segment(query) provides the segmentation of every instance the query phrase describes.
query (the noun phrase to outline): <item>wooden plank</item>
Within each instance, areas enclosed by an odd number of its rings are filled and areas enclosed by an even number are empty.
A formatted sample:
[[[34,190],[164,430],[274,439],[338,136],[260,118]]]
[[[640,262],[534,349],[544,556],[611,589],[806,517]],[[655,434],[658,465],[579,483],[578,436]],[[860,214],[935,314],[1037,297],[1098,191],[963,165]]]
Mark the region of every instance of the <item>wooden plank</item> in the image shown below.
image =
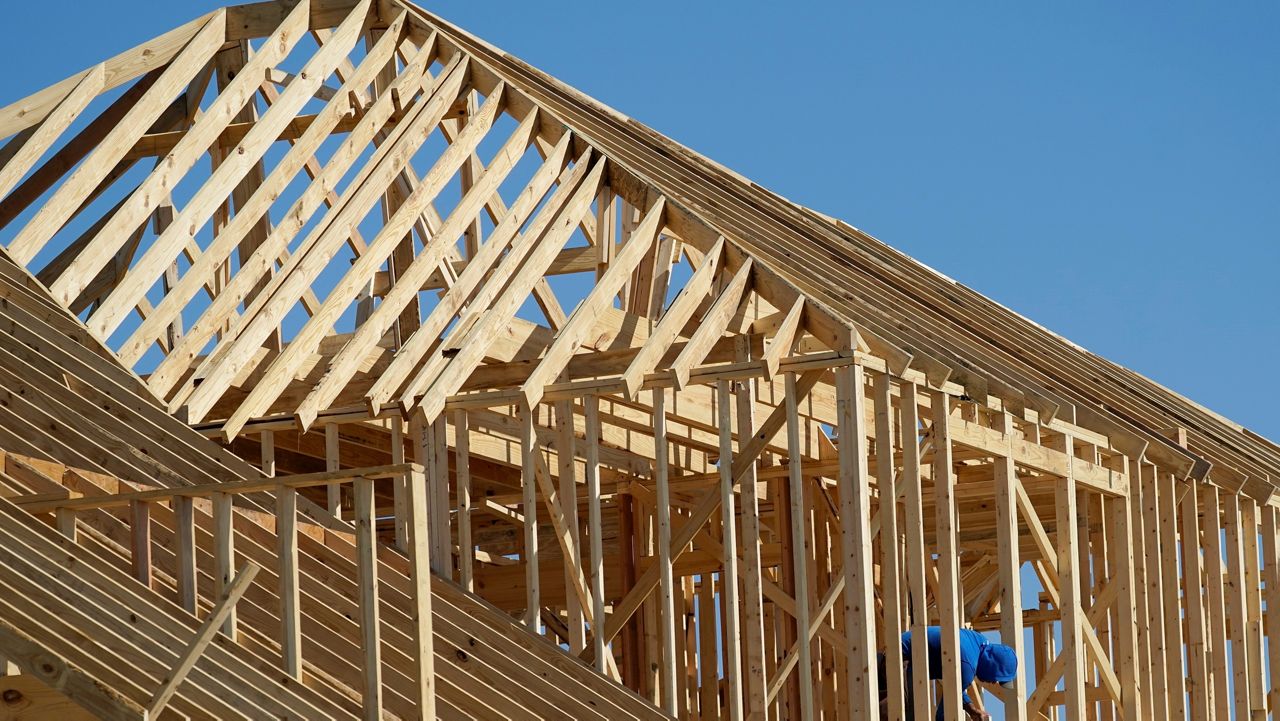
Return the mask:
[[[364,478],[353,481],[354,517],[358,582],[363,685],[361,701],[365,721],[381,721],[383,709],[382,670],[378,565],[373,480]]]
[[[581,653],[586,647],[585,628],[586,614],[594,612],[589,603],[584,603],[583,596],[589,597],[588,584],[583,573],[583,560],[578,513],[578,494],[576,481],[574,419],[573,403],[559,400],[554,406],[556,438],[555,443],[558,465],[557,473],[560,483],[558,495],[545,494],[545,500],[553,520],[564,557],[566,610],[570,652]]]
[[[232,495],[228,493],[214,493],[212,497],[213,515],[214,597],[222,597],[232,585],[235,558],[233,520]],[[237,618],[233,606],[226,615],[221,624],[221,631],[233,641],[237,639]]]
[[[1022,598],[1020,539],[1017,510],[1017,491],[1019,482],[1016,473],[1012,440],[1014,432],[1012,416],[1005,411],[996,418],[997,430],[1011,439],[1005,456],[997,457],[993,466],[997,517],[998,573],[1000,592],[1000,624],[1001,642],[1013,649],[1016,656],[1020,661],[1025,658]],[[1013,701],[1004,705],[1006,716],[1011,721],[1025,721],[1027,714],[1024,700],[1027,696],[1026,672],[1025,663],[1019,663],[1010,693]]]
[[[928,555],[924,538],[923,492],[922,484],[918,388],[913,382],[904,382],[901,387],[901,401],[904,493],[906,542],[904,560],[907,570],[908,588],[911,613],[910,631],[914,639],[924,638],[929,624],[927,610],[928,606],[925,563]],[[928,665],[912,663],[910,680],[912,691],[914,721],[930,721],[931,715],[929,671]]]
[[[1159,561],[1162,567],[1165,641],[1169,712],[1171,717],[1185,718],[1187,713],[1185,692],[1187,676],[1184,667],[1184,627],[1180,620],[1182,616],[1182,606],[1178,590],[1180,585],[1178,557],[1177,500],[1178,483],[1173,476],[1165,475],[1157,471],[1158,500],[1160,504],[1160,544],[1161,554]]]
[[[696,331],[672,364],[671,369],[677,390],[688,386],[691,368],[702,362],[714,344],[724,333],[746,292],[750,278],[751,262],[749,258],[738,270],[701,320]]]
[[[689,517],[673,535],[672,550],[674,564],[687,549],[688,545],[721,506],[722,495],[721,488],[717,487],[708,490],[690,509]],[[636,580],[635,584],[622,600],[615,605],[615,609],[606,626],[604,636],[611,640],[657,585],[657,565],[650,565]],[[775,409],[761,425],[755,436],[739,453],[733,461],[731,477],[736,479],[745,474],[747,466],[754,463],[771,438],[781,429],[786,420],[785,408],[780,407]],[[802,374],[795,387],[800,399],[805,398],[824,374],[825,370],[809,370]]]
[[[1187,674],[1185,683],[1189,691],[1191,719],[1209,719],[1212,711],[1208,684],[1210,680],[1204,590],[1205,582],[1202,574],[1201,543],[1199,531],[1199,508],[1196,483],[1188,483],[1183,489],[1183,494],[1179,504],[1179,521],[1181,525],[1181,556],[1183,576],[1183,596],[1185,605],[1186,647]]]
[[[163,267],[173,262],[192,229],[202,227],[231,193],[236,193],[236,216],[218,235],[208,252],[221,257],[221,248],[239,244],[241,269],[269,234],[263,222],[266,199],[297,171],[297,158],[288,158],[273,172],[271,184],[261,178],[262,158],[285,128],[354,45],[369,10],[370,0],[362,0],[335,34],[307,62],[295,82],[291,82],[234,148],[228,147],[223,159],[190,199],[170,227],[158,237],[87,323],[94,333],[105,339],[117,328],[133,305],[146,293]],[[165,159],[180,159],[165,171],[175,178],[155,172],[134,197],[142,197],[152,183],[169,188],[227,127],[237,110],[252,111],[246,105],[259,88],[264,69],[280,63],[305,31],[309,2],[297,5],[260,52],[255,53],[236,74],[214,103]],[[94,246],[111,242],[112,225],[102,230],[81,257],[90,261]],[[335,120],[341,101],[331,103],[319,117],[317,131]],[[247,177],[260,181],[251,193],[241,184]],[[128,223],[130,207],[118,214],[121,223]],[[139,205],[138,211],[147,211],[147,205]],[[262,187],[276,188],[262,194]]]
[[[563,169],[570,138],[567,133],[551,152],[483,246],[421,325],[403,344],[389,365],[366,394],[366,401],[371,409],[380,409],[415,370],[461,308],[468,303],[487,305],[498,290],[486,282],[472,298],[472,294],[496,267],[510,271],[518,267],[519,259],[531,249],[535,235],[531,232],[516,236]],[[340,373],[331,368],[315,392],[317,399],[304,402],[304,408],[312,404],[318,407],[331,401],[354,372],[357,352],[344,350],[331,366],[345,369]],[[538,217],[549,222],[559,203],[566,202],[573,188],[586,172],[588,156],[585,152],[561,180],[561,184]],[[410,293],[413,284],[397,283]],[[504,256],[503,252],[514,239],[511,251]],[[340,357],[350,352],[350,359]]]
[[[1268,504],[1261,507],[1261,525],[1262,547],[1265,578],[1265,601],[1269,612],[1263,617],[1268,656],[1267,663],[1268,667],[1271,693],[1268,698],[1272,709],[1276,708],[1277,700],[1277,692],[1280,688],[1280,621],[1273,609],[1280,608],[1280,521],[1280,515],[1275,506]]]
[[[413,691],[410,699],[417,705],[422,720],[436,718],[436,705],[437,685],[434,663],[433,608],[430,573],[431,563],[428,540],[430,536],[425,475],[420,469],[410,473],[406,487],[409,521],[410,599],[414,607],[410,632],[413,645],[411,656],[414,662]]]
[[[216,605],[182,653],[178,664],[162,679],[161,684],[147,704],[147,716],[154,718],[159,716],[214,638],[220,627],[233,611],[234,607],[247,590],[260,569],[256,563],[248,562],[239,572],[232,583],[219,594]]]
[[[276,476],[276,462],[275,453],[274,432],[270,430],[264,430],[259,434],[260,438],[260,451],[261,467],[263,475],[270,478]],[[402,457],[399,462],[404,462]]]
[[[150,589],[152,581],[152,564],[150,506],[146,501],[132,501],[131,506],[130,535],[131,543],[131,565],[134,578]]]
[[[722,512],[721,519],[722,545],[724,549],[722,578],[724,584],[721,592],[723,633],[721,641],[723,672],[726,682],[726,705],[730,721],[740,721],[744,718],[741,647],[738,593],[739,589],[737,547],[737,518],[734,490],[734,461],[730,386],[728,381],[722,380],[717,383],[716,405],[719,420],[720,438],[718,465],[720,475],[719,490],[719,504]]]
[[[1055,485],[1055,499],[1057,526],[1057,564],[1060,600],[1062,657],[1065,663],[1064,680],[1066,694],[1064,703],[1067,719],[1084,720],[1085,704],[1084,646],[1081,627],[1086,621],[1080,612],[1079,559],[1077,552],[1078,534],[1077,491],[1074,476],[1069,466],[1067,476]],[[1065,438],[1066,449],[1070,450],[1072,441],[1069,436]]]
[[[541,633],[541,603],[538,542],[537,511],[537,485],[535,465],[535,454],[539,453],[534,426],[533,408],[523,403],[518,412],[520,423],[521,484],[523,496],[522,509],[524,520],[524,543],[521,555],[525,568],[525,578],[526,606],[525,623],[533,633]]]
[[[791,355],[791,349],[799,331],[804,309],[804,297],[800,296],[795,301],[779,326],[762,358],[765,368],[765,378],[772,378],[777,372],[780,360],[785,356]]]
[[[1144,541],[1144,564],[1148,581],[1148,627],[1151,641],[1150,650],[1152,665],[1150,669],[1150,682],[1153,687],[1153,705],[1151,712],[1155,718],[1167,718],[1170,702],[1168,689],[1171,682],[1180,685],[1180,680],[1168,678],[1164,607],[1164,586],[1159,518],[1161,509],[1155,467],[1148,464],[1139,464],[1140,482],[1142,486]]]
[[[480,112],[468,125],[457,141],[444,152],[414,191],[392,217],[385,222],[365,252],[359,256],[331,291],[321,307],[274,360],[249,394],[224,425],[226,434],[233,436],[252,418],[265,412],[295,377],[303,364],[317,351],[322,340],[334,332],[334,325],[348,308],[355,293],[387,259],[426,205],[442,190],[453,174],[491,127],[503,101],[501,93],[488,97]],[[430,267],[444,259],[468,219],[474,215],[491,190],[490,185],[475,189],[457,205],[439,233],[428,239],[418,259]],[[495,162],[490,169],[496,176],[489,181],[496,186],[519,158],[528,142],[532,124],[526,122],[513,133],[499,159],[508,158],[506,162]],[[398,317],[399,308],[395,314],[386,314],[393,320]]]
[[[336,249],[377,199],[379,191],[392,181],[439,122],[452,100],[461,89],[464,73],[456,69],[439,91],[413,111],[393,132],[398,136],[387,141],[348,189],[339,204],[326,216],[327,222],[316,227],[272,282],[272,286],[250,306],[232,328],[231,337],[224,336],[217,352],[206,359],[197,373],[204,373],[203,381],[184,399],[192,421],[200,420],[277,325],[284,314],[310,285],[314,278],[327,267]]]
[[[703,262],[693,274],[662,317],[657,326],[622,374],[625,397],[631,399],[635,398],[646,375],[654,370],[658,363],[670,348],[710,290],[719,268],[723,254],[724,241],[720,240],[705,256]]]
[[[542,397],[545,386],[560,375],[595,323],[596,318],[603,308],[612,307],[613,300],[632,271],[652,246],[661,226],[665,205],[664,199],[660,198],[650,208],[642,221],[580,304],[575,309],[569,321],[560,329],[550,347],[522,386],[526,402],[534,406]]]
[[[454,412],[455,445],[454,449],[458,526],[459,566],[459,583],[467,591],[475,593],[474,571],[475,545],[472,535],[471,510],[470,435],[467,412],[463,410]]]
[[[658,617],[660,626],[659,639],[662,655],[660,665],[661,708],[669,716],[678,718],[676,672],[676,642],[675,593],[671,560],[671,504],[668,462],[668,446],[666,426],[665,390],[654,390],[652,400],[655,450],[654,467],[654,478],[656,493],[657,548],[659,571]]]
[[[175,526],[177,567],[176,582],[178,603],[189,613],[194,615],[196,611],[198,590],[197,585],[196,560],[195,527],[193,500],[189,497],[174,497],[173,502],[174,522]]]
[[[500,328],[512,318],[550,262],[567,241],[580,219],[589,208],[589,203],[602,176],[605,165],[604,159],[598,159],[563,211],[558,213],[554,223],[541,229],[536,235],[540,237],[515,275],[510,277],[504,290],[482,316],[462,334],[457,330],[449,334],[444,343],[451,349],[458,348],[457,353],[434,374],[421,375],[415,379],[409,392],[412,399],[408,405],[420,405],[428,417],[436,417],[443,409],[445,399],[457,391],[478,364]],[[504,263],[498,270],[499,277],[507,277],[502,274]]]
[[[873,577],[870,500],[871,496],[867,470],[866,415],[863,370],[861,366],[853,365],[836,370],[838,444],[840,465],[838,479],[843,564],[842,573],[845,579],[844,616],[845,649],[849,703],[855,718],[873,719],[878,705],[876,670]],[[944,665],[947,658],[944,640]],[[958,660],[958,653],[950,657]]]
[[[221,10],[210,15],[208,20],[143,96],[97,146],[89,156],[37,211],[22,230],[10,242],[7,249],[14,260],[23,264],[29,263],[80,208],[82,203],[123,157],[134,140],[156,121],[176,94],[185,87],[224,41],[226,12]]]
[[[324,426],[325,444],[325,455],[326,471],[330,473],[337,472],[341,467],[339,437],[339,425],[335,423],[329,423]],[[327,507],[329,512],[334,518],[341,519],[342,515],[342,501],[341,484],[335,482],[329,484],[326,489]]]
[[[136,328],[119,348],[120,357],[128,364],[136,362],[169,319],[179,313],[203,283],[210,279],[254,221],[263,215],[278,194],[302,168],[314,161],[314,154],[338,122],[350,109],[350,92],[372,75],[374,66],[394,51],[394,36],[384,36],[384,41],[374,48],[344,85],[341,93],[328,103],[308,129],[276,165],[258,190],[205,249],[157,307],[155,313]],[[394,112],[389,99],[367,108],[344,142],[280,220],[265,246],[241,267],[210,308],[211,318],[225,315],[248,294],[261,275],[273,267],[287,239],[299,230],[321,202],[332,196],[326,189],[345,173],[374,136],[374,131]],[[397,82],[397,87],[407,93],[415,91],[422,81],[422,74],[432,55],[427,50],[411,58]],[[187,362],[203,349],[193,340],[184,356]],[[157,240],[154,251],[161,260],[171,253],[162,253],[163,243]],[[207,340],[208,334],[193,326],[190,332]]]
[[[950,437],[951,399],[944,391],[932,391],[930,396],[933,412],[933,472],[936,514],[937,559],[939,594],[937,603],[941,629],[942,701],[948,717],[960,719],[962,711],[960,707],[962,690],[960,681],[959,633],[962,614],[959,579],[959,551],[957,538],[958,520],[954,495],[955,476],[952,461],[952,450]]]
[[[593,617],[596,621],[592,627],[592,649],[595,669],[603,674],[606,669],[606,658],[610,656],[606,648],[606,635],[603,630],[605,588],[603,555],[599,452],[600,438],[599,399],[594,394],[583,397],[585,442],[585,479],[588,507],[589,556],[592,597],[594,602]]]
[[[103,63],[103,91],[114,89],[140,76],[164,66],[181,53],[222,11],[215,11],[121,53]],[[4,138],[45,121],[64,101],[86,74],[82,72],[0,109],[0,138]]]
[[[815,717],[814,701],[813,650],[809,630],[811,619],[808,600],[810,584],[807,571],[810,548],[805,498],[801,439],[802,423],[798,413],[797,379],[795,373],[786,373],[784,399],[787,415],[789,484],[788,488],[792,523],[791,543],[795,573],[797,642],[799,651],[795,655],[799,680],[800,718],[809,721]],[[897,643],[899,661],[901,658],[901,646]],[[774,680],[785,674],[779,672]]]
[[[281,654],[285,673],[296,680],[302,681],[301,649],[302,639],[300,611],[301,606],[300,599],[297,512],[297,489],[283,485],[276,492],[276,518],[277,554],[279,561],[279,588],[281,623]]]
[[[1234,704],[1235,718],[1250,718],[1249,678],[1254,671],[1250,666],[1251,659],[1247,647],[1247,625],[1248,611],[1245,588],[1244,557],[1244,534],[1241,510],[1241,496],[1236,493],[1225,493],[1223,497],[1224,525],[1226,534],[1225,553],[1227,561],[1227,613],[1233,677],[1230,687]]]
[[[1128,721],[1139,721],[1147,717],[1143,713],[1137,630],[1140,621],[1136,603],[1135,562],[1131,528],[1132,518],[1130,498],[1125,497],[1107,500],[1108,545],[1115,582],[1119,583],[1112,656],[1113,664],[1118,668],[1123,696],[1116,717]],[[1204,680],[1208,685],[1209,679],[1207,675]]]
[[[79,77],[64,98],[58,99],[57,104],[46,118],[39,123],[11,157],[0,165],[0,198],[5,197],[86,108],[88,104],[104,90],[106,79],[106,64],[102,63],[92,68]]]
[[[321,380],[298,408],[298,418],[303,427],[309,426],[321,410],[336,397],[342,386],[356,371],[359,364],[417,295],[425,280],[443,257],[443,253],[469,225],[484,200],[493,194],[498,186],[523,155],[528,145],[537,115],[531,111],[478,180],[464,196],[439,231],[432,246],[436,251],[422,253],[400,272],[395,283],[380,304],[335,357]],[[510,211],[517,217],[533,202],[527,200]],[[549,183],[553,171],[538,174],[532,183],[544,180]],[[565,148],[561,148],[560,155],[543,167],[553,167],[562,159]],[[492,122],[492,117],[486,114],[472,123]],[[499,230],[513,232],[514,223],[509,222]],[[502,237],[496,229],[494,237]]]
[[[756,463],[750,463],[740,481],[741,508],[743,597],[743,617],[747,703],[746,710],[748,718],[763,721],[768,715],[766,704],[767,685],[765,659],[763,612],[763,588],[761,550],[761,524],[756,467]],[[756,403],[756,385],[752,378],[738,382],[735,394],[736,406],[736,430],[740,449],[755,432],[754,410]],[[740,336],[735,341],[738,360],[749,360],[750,348],[748,339]]]
[[[1266,659],[1262,644],[1261,576],[1259,562],[1258,502],[1253,498],[1241,495],[1241,517],[1243,534],[1244,580],[1242,588],[1246,598],[1246,647],[1249,658],[1249,706],[1254,719],[1265,712],[1265,697],[1263,689],[1264,666]]]
[[[1206,683],[1212,695],[1212,709],[1216,718],[1229,719],[1231,711],[1231,700],[1227,692],[1229,675],[1228,668],[1227,627],[1225,599],[1225,573],[1222,535],[1221,507],[1218,488],[1209,482],[1199,488],[1201,503],[1201,536],[1203,540],[1205,588],[1207,596],[1207,639],[1209,650],[1209,676]]]

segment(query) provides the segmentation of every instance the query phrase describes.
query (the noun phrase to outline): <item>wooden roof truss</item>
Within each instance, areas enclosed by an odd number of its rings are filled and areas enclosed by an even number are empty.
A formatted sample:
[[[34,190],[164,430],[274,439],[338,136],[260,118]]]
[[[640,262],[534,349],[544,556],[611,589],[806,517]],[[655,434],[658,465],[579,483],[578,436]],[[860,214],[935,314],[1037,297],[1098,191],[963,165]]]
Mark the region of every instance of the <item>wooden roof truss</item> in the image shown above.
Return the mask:
[[[403,0],[288,0],[221,9],[0,110],[0,287],[7,302],[0,338],[0,386],[14,390],[0,406],[0,450],[120,479],[113,492],[84,493],[80,475],[22,481],[0,473],[12,499],[0,508],[0,549],[25,510],[66,530],[128,527],[132,542],[97,565],[128,559],[137,578],[194,611],[198,593],[182,571],[201,552],[217,562],[218,593],[230,586],[231,541],[274,513],[282,539],[312,525],[346,544],[360,639],[302,653],[303,621],[329,612],[297,595],[298,550],[284,541],[253,556],[282,586],[256,581],[245,597],[280,607],[279,616],[249,615],[256,651],[289,674],[341,681],[326,714],[411,717],[434,702],[428,599],[434,596],[457,644],[466,604],[484,598],[490,633],[504,611],[602,673],[573,677],[576,714],[750,718],[876,717],[875,649],[886,650],[890,712],[901,714],[906,686],[928,696],[928,679],[904,676],[897,636],[939,624],[952,654],[962,625],[998,631],[1026,662],[1006,705],[1008,718],[1040,718],[1059,705],[1080,719],[1088,705],[1127,719],[1262,713],[1280,668],[1274,629],[1261,622],[1262,597],[1276,604],[1279,448],[1143,378],[1090,354],[840,222],[783,200]],[[442,716],[499,715],[485,684],[463,660],[442,665]],[[175,550],[171,587],[152,578],[151,531],[184,539],[197,528],[190,499],[211,497],[218,531]],[[397,606],[379,619],[378,567],[393,548],[461,587],[442,596],[416,571],[394,579]],[[502,653],[484,661],[521,683],[523,713],[556,716],[537,677],[521,680],[517,650],[493,640]],[[117,703],[84,691],[73,673],[59,690],[92,711]],[[0,653],[31,648],[33,633],[5,622]],[[147,698],[131,686],[118,705],[133,719]],[[1040,588],[1040,608],[1022,608],[1023,577]],[[304,556],[302,578],[323,577],[326,562]],[[958,696],[958,674],[944,674],[941,696]],[[175,696],[179,708],[197,707],[201,688]],[[383,659],[378,628],[396,651]]]

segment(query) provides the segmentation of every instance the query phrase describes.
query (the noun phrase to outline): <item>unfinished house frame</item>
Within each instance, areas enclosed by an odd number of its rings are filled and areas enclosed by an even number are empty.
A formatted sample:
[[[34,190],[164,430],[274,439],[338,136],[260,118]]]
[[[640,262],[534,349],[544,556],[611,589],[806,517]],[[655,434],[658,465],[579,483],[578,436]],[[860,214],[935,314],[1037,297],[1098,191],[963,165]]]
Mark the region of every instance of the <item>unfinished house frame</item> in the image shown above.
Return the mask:
[[[404,0],[291,0],[220,9],[0,110],[0,670],[0,714],[7,718],[329,718],[880,719],[880,672],[888,718],[905,718],[905,688],[959,716],[958,630],[970,626],[1015,648],[1022,662],[1015,688],[984,697],[1009,719],[1273,719],[1280,679],[1280,595],[1278,446],[1135,373],[1091,354],[847,225],[778,197]],[[899,636],[942,628],[942,680],[904,669]],[[917,701],[912,721],[932,719],[933,705]]]

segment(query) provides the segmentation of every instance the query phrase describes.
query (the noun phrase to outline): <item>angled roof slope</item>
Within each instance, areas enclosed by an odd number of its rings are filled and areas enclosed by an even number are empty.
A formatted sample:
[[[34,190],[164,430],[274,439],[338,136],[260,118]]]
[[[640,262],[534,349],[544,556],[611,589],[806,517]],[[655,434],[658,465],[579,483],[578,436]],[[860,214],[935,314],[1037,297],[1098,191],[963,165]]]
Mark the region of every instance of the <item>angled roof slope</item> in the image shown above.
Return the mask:
[[[0,606],[6,611],[0,634],[6,648],[27,647],[29,654],[13,658],[25,672],[85,703],[103,718],[145,718],[142,710],[198,623],[164,594],[148,592],[129,575],[126,558],[110,553],[104,542],[74,544],[3,496],[19,493],[26,501],[58,495],[60,478],[44,478],[32,460],[124,479],[134,486],[184,486],[258,478],[260,471],[161,410],[137,378],[125,371],[35,280],[0,251],[0,559]],[[544,718],[570,710],[580,718],[658,718],[657,709],[533,637],[503,612],[444,580],[433,584],[437,671],[443,712],[452,717],[500,717],[519,707]],[[346,718],[356,713],[336,687],[292,686],[265,656],[279,652],[272,647],[256,647],[257,657],[218,636],[170,707],[197,718],[202,710],[219,718]],[[350,524],[335,520],[303,497],[298,504],[312,521],[326,521],[341,534],[320,542],[304,536],[299,560],[307,594],[308,667],[328,678],[349,681],[359,671],[350,665],[354,650],[314,630],[322,626],[355,636],[358,593]],[[273,529],[254,514],[236,514],[237,556],[276,569]],[[387,596],[384,620],[401,628],[409,627],[408,586],[403,557],[384,552],[380,582],[397,592]],[[244,597],[261,610],[243,618],[264,640],[276,636],[278,599],[270,570]],[[80,524],[127,544],[130,516],[101,510],[80,514]],[[147,516],[157,538],[176,535],[172,511],[158,507]],[[201,569],[212,568],[212,534],[198,534]],[[246,509],[275,508],[272,495],[259,494],[243,500]],[[400,633],[384,642],[409,659],[409,637]],[[175,578],[174,557],[163,553],[154,561],[159,572]],[[409,681],[405,675],[388,683],[397,690]],[[209,513],[199,511],[199,524],[211,527]],[[388,703],[406,718],[413,709]],[[512,681],[522,690],[518,697],[509,694]],[[14,462],[24,469],[24,478],[12,471]],[[87,496],[105,492],[76,487]],[[107,657],[103,649],[127,649]],[[72,472],[77,484],[90,482]]]

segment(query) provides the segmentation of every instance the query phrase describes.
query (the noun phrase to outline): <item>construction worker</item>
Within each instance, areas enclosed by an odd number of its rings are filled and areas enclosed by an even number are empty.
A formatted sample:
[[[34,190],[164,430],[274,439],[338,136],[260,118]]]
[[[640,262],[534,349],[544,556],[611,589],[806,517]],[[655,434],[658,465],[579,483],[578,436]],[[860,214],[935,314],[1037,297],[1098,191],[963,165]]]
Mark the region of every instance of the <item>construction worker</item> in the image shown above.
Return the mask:
[[[981,633],[968,629],[961,629],[959,633],[959,657],[961,688],[966,689],[976,680],[980,682],[994,684],[1011,689],[1017,672],[1018,659],[1012,648],[1006,645],[988,641]],[[928,678],[941,681],[943,672],[941,658],[942,636],[940,627],[933,626],[926,628],[926,647],[922,658],[915,657],[928,663]],[[910,631],[902,635],[901,640],[905,668],[907,719],[912,719],[912,679],[913,645]],[[963,691],[961,701],[962,709],[969,718],[974,720],[991,718],[989,714],[974,705],[968,693]],[[935,717],[937,721],[944,721],[945,700],[940,700]],[[880,667],[884,666],[884,658],[881,654]]]

